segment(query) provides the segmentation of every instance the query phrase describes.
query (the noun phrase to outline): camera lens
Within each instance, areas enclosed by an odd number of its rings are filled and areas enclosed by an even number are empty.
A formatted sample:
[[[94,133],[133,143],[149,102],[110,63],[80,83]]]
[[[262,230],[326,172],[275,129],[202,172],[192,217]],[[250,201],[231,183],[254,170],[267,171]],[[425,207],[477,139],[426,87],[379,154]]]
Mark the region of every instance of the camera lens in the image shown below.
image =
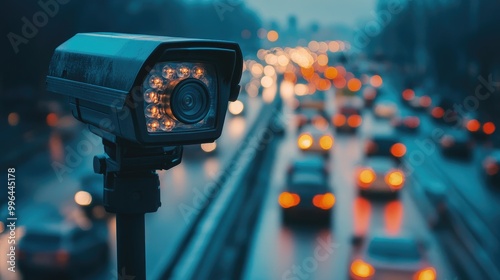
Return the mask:
[[[198,80],[190,78],[183,80],[176,85],[171,95],[170,102],[170,108],[173,115],[178,121],[188,124],[193,124],[202,120],[209,113],[209,94],[208,89],[205,84]]]

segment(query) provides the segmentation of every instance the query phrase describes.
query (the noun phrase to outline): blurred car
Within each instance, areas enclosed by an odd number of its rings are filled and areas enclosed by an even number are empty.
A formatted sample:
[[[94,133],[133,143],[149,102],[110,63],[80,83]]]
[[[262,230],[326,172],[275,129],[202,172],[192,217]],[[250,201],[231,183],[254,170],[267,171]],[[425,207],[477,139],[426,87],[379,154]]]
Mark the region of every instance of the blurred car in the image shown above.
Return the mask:
[[[329,166],[327,161],[323,157],[318,155],[308,154],[294,159],[290,164],[287,169],[287,179],[289,180],[292,176],[294,174],[298,172],[314,172],[321,173],[327,178],[329,175]]]
[[[304,108],[297,112],[295,116],[296,122],[297,127],[300,129],[304,126],[308,124],[313,124],[316,126],[322,127],[326,125],[327,127],[329,124],[327,115],[325,111],[320,109],[319,110],[315,108]]]
[[[447,187],[442,182],[436,181],[430,181],[425,184],[424,189],[424,194],[427,199],[426,200],[429,204],[427,208],[423,211],[423,215],[427,221],[428,226],[433,229],[443,228],[447,220],[448,215],[447,196]]]
[[[429,96],[425,95],[421,96],[414,96],[408,103],[409,107],[415,110],[420,111],[428,110],[431,106],[432,104],[432,100]]]
[[[283,222],[287,224],[294,222],[308,222],[324,224],[328,225],[331,219],[331,210],[336,203],[336,199],[329,187],[328,181],[323,172],[315,170],[297,170],[289,174],[290,178],[284,191],[278,196],[278,202],[282,209],[283,217]]]
[[[391,157],[397,160],[403,157],[406,153],[406,146],[399,141],[399,137],[394,133],[380,133],[374,135],[366,141],[365,151],[365,155],[369,157],[372,156],[384,156]]]
[[[445,157],[449,157],[469,159],[472,157],[473,151],[473,142],[469,134],[465,131],[461,129],[448,129],[442,136],[439,140],[440,145],[442,153]]]
[[[481,119],[480,117],[474,116],[470,116],[464,119],[464,126],[467,131],[476,139],[480,140],[484,140],[488,138],[496,131],[496,124],[488,119]]]
[[[412,280],[433,280],[437,279],[437,274],[435,268],[431,266],[425,245],[412,235],[404,236],[397,236],[377,235],[372,237],[361,245],[353,254],[350,264],[349,275],[352,280],[364,280],[368,279],[373,280],[405,279]]]
[[[329,132],[328,128],[324,129],[320,129],[317,127],[312,125],[308,125],[303,127],[297,139],[297,144],[299,149],[306,152],[318,153],[326,157],[328,157],[334,145],[334,138],[331,132]]]
[[[325,92],[321,91],[316,91],[315,93],[298,96],[296,97],[298,101],[298,106],[296,107],[296,111],[298,111],[305,108],[313,108],[319,110],[325,110],[325,102],[326,104],[325,97]]]
[[[357,131],[357,129],[361,126],[362,122],[361,109],[351,106],[346,106],[341,108],[340,108],[338,112],[332,117],[332,122],[337,131],[338,132],[342,132],[353,133]]]
[[[500,150],[496,150],[492,152],[483,160],[482,165],[482,170],[485,178],[488,183],[495,186],[500,187]]]
[[[356,182],[360,195],[365,196],[397,196],[400,190],[404,187],[405,181],[405,175],[404,170],[400,169],[399,164],[389,157],[375,156],[377,157],[372,157],[366,158],[356,170]]]
[[[391,125],[399,131],[405,132],[409,132],[413,133],[418,131],[420,126],[420,119],[417,115],[409,114],[405,113],[407,114],[400,114],[399,116],[395,117],[391,120]]]
[[[393,117],[397,114],[398,111],[396,106],[397,105],[392,102],[388,101],[380,101],[375,104],[374,109],[373,108],[375,117],[380,118],[389,119]]]
[[[63,224],[45,224],[39,227],[26,228],[25,235],[21,238],[17,249],[18,263],[19,269],[24,279],[62,279],[67,278],[74,279],[100,268],[109,261],[109,252],[107,228],[105,224],[96,224],[87,230],[73,224],[65,223]]]
[[[363,89],[362,94],[364,102],[364,106],[367,107],[372,107],[378,95],[378,91],[376,88],[369,86],[368,86]]]
[[[454,107],[454,103],[451,99],[447,98],[439,98],[437,101],[436,106],[430,106],[430,113],[432,120],[440,124],[445,124],[451,126],[457,125],[457,122],[461,119],[456,111]]]
[[[81,178],[80,183],[80,189],[75,193],[74,198],[75,203],[79,205],[83,211],[86,217],[92,220],[97,219],[103,219],[108,218],[111,214],[105,211],[104,206],[104,201],[103,197],[104,189],[104,184],[103,182],[104,178],[102,175],[94,174],[93,173],[88,175]]]

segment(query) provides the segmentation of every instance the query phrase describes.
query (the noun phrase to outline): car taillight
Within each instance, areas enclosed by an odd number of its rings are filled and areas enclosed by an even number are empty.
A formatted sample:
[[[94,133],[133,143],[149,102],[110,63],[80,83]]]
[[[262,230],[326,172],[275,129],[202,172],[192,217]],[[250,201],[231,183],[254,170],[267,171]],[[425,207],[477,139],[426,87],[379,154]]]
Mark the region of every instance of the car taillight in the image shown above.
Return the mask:
[[[434,268],[433,267],[429,267],[421,270],[416,273],[414,277],[414,280],[435,280],[436,278],[436,272]]]
[[[483,162],[483,166],[485,170],[485,171],[488,175],[492,176],[496,174],[500,171],[500,167],[492,158],[488,158]]]
[[[281,207],[286,208],[290,208],[296,206],[300,203],[300,196],[296,194],[288,192],[282,192],[279,196],[278,201]]]
[[[324,150],[330,150],[332,147],[334,143],[334,141],[333,137],[326,135],[325,135],[320,138],[319,143],[320,147]]]
[[[429,96],[426,95],[422,96],[419,100],[420,106],[426,108],[427,108],[432,105],[432,100]]]
[[[362,123],[362,117],[359,115],[355,114],[348,117],[347,122],[349,126],[354,128],[359,127]]]
[[[466,124],[466,128],[471,132],[476,132],[480,129],[481,125],[479,121],[475,119],[471,119],[473,120],[469,120]]]
[[[351,270],[352,275],[363,279],[367,279],[375,274],[375,270],[372,265],[369,264],[359,259],[357,259],[352,262],[350,270]]]
[[[377,144],[373,141],[370,140],[366,142],[365,150],[366,154],[372,154],[376,152],[378,147],[377,148]]]
[[[297,142],[299,148],[303,150],[309,149],[313,144],[313,137],[309,134],[301,134],[298,139]]]
[[[376,178],[376,174],[375,173],[372,169],[368,168],[363,168],[365,169],[361,169],[358,173],[358,183],[360,187],[367,188],[374,182]]]
[[[59,250],[61,251],[57,251],[55,256],[57,263],[61,265],[65,265],[68,261],[69,260],[69,256],[68,252],[67,252],[63,250]]]
[[[333,125],[337,127],[342,126],[346,123],[346,119],[345,115],[341,114],[335,114],[333,118]]]
[[[432,109],[431,113],[432,117],[436,118],[438,119],[443,117],[445,113],[444,109],[440,107],[436,107]]]
[[[387,173],[385,177],[385,181],[390,187],[394,189],[398,189],[402,188],[405,181],[405,177],[403,172],[399,170],[392,170]]]
[[[490,135],[494,133],[496,129],[495,124],[492,122],[487,122],[483,124],[483,132],[488,135]]]
[[[318,208],[325,210],[331,209],[334,205],[336,201],[336,200],[335,196],[331,193],[327,193],[323,194],[315,195],[313,198],[313,205],[317,207]]]
[[[404,144],[400,143],[395,143],[397,144],[392,145],[390,149],[391,154],[395,157],[399,158],[404,156],[406,153],[406,147]]]
[[[408,101],[412,100],[415,96],[415,95],[414,91],[410,89],[407,89],[402,92],[402,96],[404,100]]]
[[[446,148],[449,148],[454,145],[455,141],[453,137],[448,135],[446,135],[442,137],[441,141],[441,145]]]
[[[416,128],[420,125],[420,121],[418,117],[409,117],[404,120],[405,125],[410,128]]]

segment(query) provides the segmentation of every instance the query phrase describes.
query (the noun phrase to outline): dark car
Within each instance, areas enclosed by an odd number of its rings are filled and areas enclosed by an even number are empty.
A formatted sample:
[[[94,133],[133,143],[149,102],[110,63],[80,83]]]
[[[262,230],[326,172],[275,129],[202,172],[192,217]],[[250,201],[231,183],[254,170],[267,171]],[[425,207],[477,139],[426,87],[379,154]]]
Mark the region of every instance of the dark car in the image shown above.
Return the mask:
[[[332,118],[332,122],[337,132],[341,132],[352,133],[356,132],[359,127],[361,126],[362,122],[361,110],[359,108],[352,106],[345,106],[340,108],[336,114]]]
[[[397,196],[404,186],[406,180],[404,171],[400,168],[398,163],[389,157],[379,156],[367,157],[358,168],[355,175],[356,179],[356,184],[358,188],[360,195],[374,197],[392,197]]]
[[[406,113],[401,113],[399,116],[395,117],[391,120],[391,125],[397,130],[403,132],[409,133],[413,133],[418,132],[420,125],[420,119],[417,115]]]
[[[96,223],[89,229],[85,229],[73,224],[66,223],[62,224],[49,224],[34,228],[26,228],[24,236],[20,240],[17,251],[19,269],[24,279],[75,279],[82,276],[102,268],[108,261],[109,252],[107,226],[103,223]]]
[[[319,155],[308,154],[294,159],[287,169],[287,179],[290,179],[295,173],[300,172],[316,172],[324,174],[325,178],[329,176],[329,169],[327,160],[323,157]]]
[[[296,171],[291,174],[284,191],[279,195],[278,202],[282,209],[284,223],[289,224],[293,222],[306,223],[314,223],[328,225],[331,219],[331,211],[336,201],[336,199],[329,187],[328,181],[322,171]]]
[[[372,156],[384,156],[391,157],[398,160],[406,154],[406,147],[400,140],[396,133],[381,133],[374,135],[369,139],[367,139],[365,149],[365,155],[369,157]]]
[[[298,130],[302,129],[305,125],[312,124],[316,126],[320,126],[329,125],[328,118],[328,117],[325,111],[321,109],[311,108],[304,108],[297,112],[295,116],[296,122],[296,123]]]
[[[488,183],[497,187],[500,187],[500,150],[496,150],[492,152],[483,160],[482,165],[482,167],[483,173]]]
[[[439,140],[441,148],[442,154],[446,157],[468,159],[472,158],[473,151],[473,142],[469,134],[465,131],[461,129],[448,129]]]
[[[426,249],[423,243],[413,235],[403,236],[378,235],[371,238],[362,244],[360,248],[355,248],[350,264],[349,275],[350,279],[357,280],[363,280],[367,279],[374,280],[401,279],[424,279],[433,280],[437,279],[437,273],[435,269],[430,263]]]
[[[440,98],[436,101],[436,105],[429,108],[431,117],[433,121],[440,124],[444,124],[450,126],[456,126],[461,119],[454,107],[456,102],[448,98]]]

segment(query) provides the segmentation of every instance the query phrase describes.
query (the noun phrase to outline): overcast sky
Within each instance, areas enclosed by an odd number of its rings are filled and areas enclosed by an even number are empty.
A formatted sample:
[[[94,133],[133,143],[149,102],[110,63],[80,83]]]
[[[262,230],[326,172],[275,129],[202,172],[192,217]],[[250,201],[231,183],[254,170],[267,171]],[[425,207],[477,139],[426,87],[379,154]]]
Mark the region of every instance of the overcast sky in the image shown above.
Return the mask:
[[[369,19],[374,17],[371,14],[374,9],[377,0],[246,0],[246,5],[259,13],[264,21],[268,21],[274,19],[278,20],[279,24],[285,23],[289,15],[295,14],[298,19],[299,25],[309,24],[314,21],[324,24],[339,23],[348,25],[354,27],[360,19]]]

